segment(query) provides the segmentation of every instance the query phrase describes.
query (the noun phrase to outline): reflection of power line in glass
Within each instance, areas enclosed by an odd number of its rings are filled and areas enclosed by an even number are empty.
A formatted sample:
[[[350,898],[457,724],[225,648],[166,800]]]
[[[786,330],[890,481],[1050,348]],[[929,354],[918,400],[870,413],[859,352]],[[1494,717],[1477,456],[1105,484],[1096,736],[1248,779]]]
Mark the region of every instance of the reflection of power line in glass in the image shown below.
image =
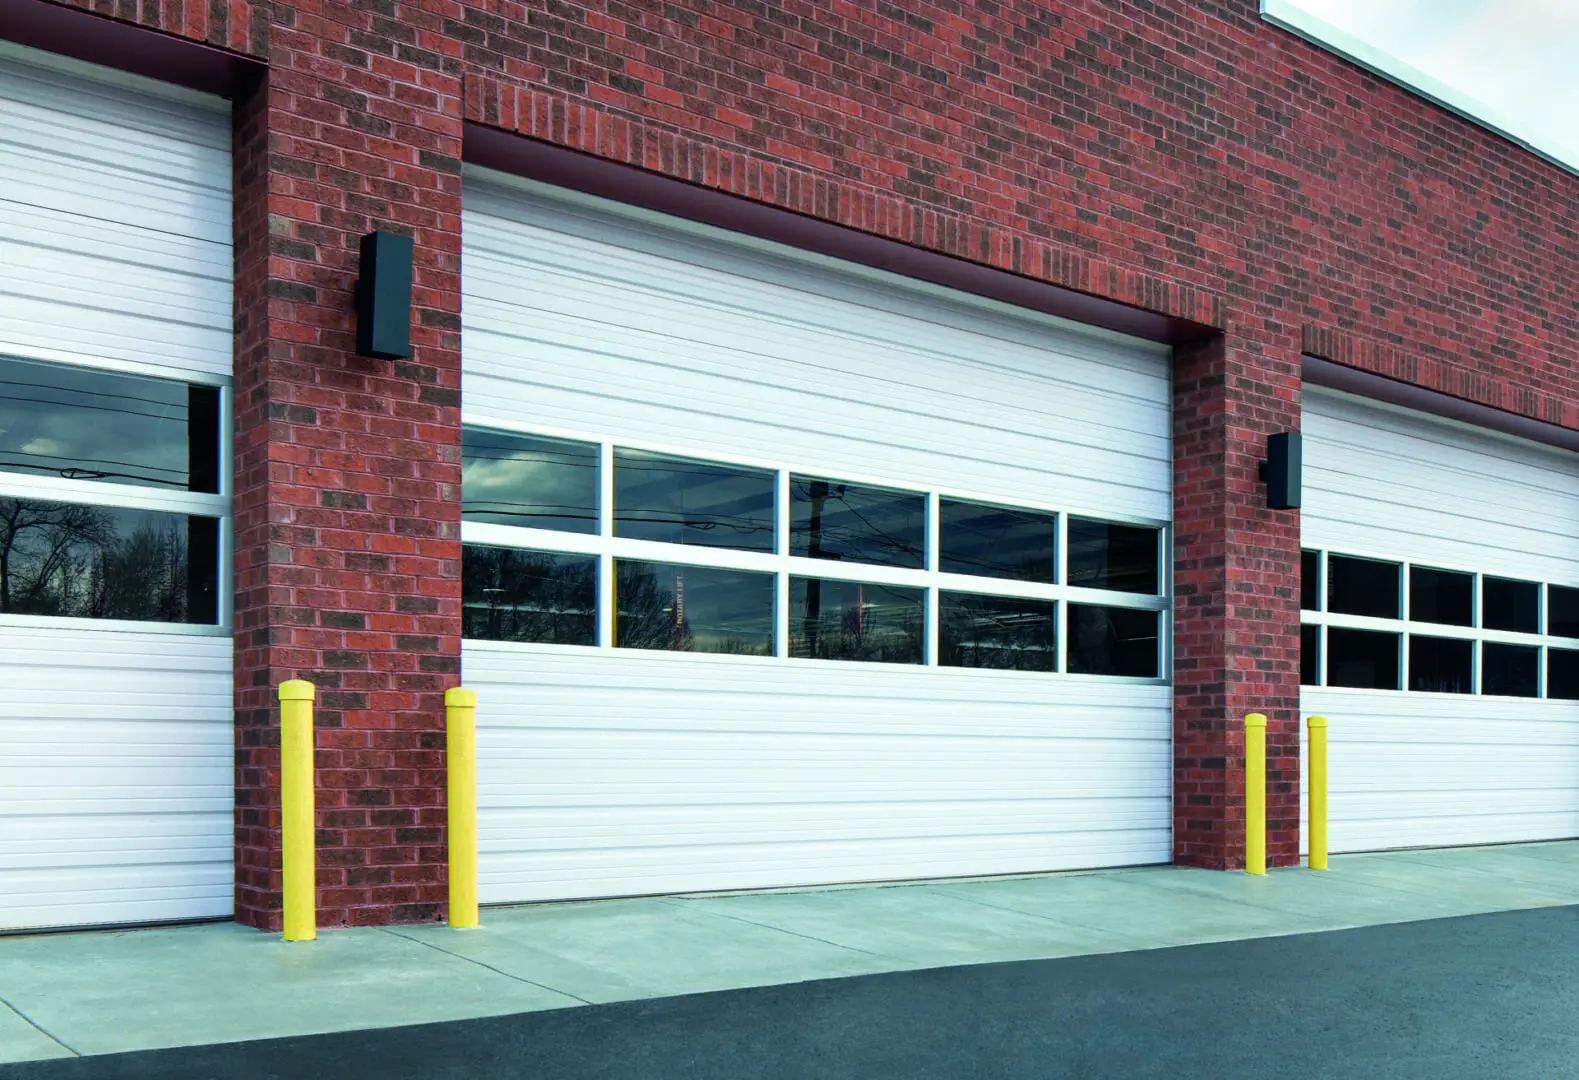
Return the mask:
[[[0,470],[28,471],[55,474],[67,479],[86,479],[95,480],[118,479],[134,480],[149,485],[169,486],[185,489],[188,485],[187,470],[160,467],[131,462],[85,459],[72,459],[51,455],[39,455],[41,459],[88,461],[93,464],[88,466],[77,464],[62,466],[47,464],[42,461],[17,461],[0,459]],[[100,465],[118,465],[130,468],[145,468],[158,472],[172,473],[180,479],[168,479],[131,472],[120,472],[91,466]]]
[[[584,468],[597,468],[598,463],[595,457],[591,460],[585,460],[584,455],[554,454],[541,452],[494,455],[479,453],[468,446],[463,453],[463,467],[479,462],[519,462],[527,464],[551,464],[557,467]]]
[[[73,411],[115,413],[157,420],[186,422],[188,407],[185,401],[178,403],[167,403],[152,399],[128,395],[105,394],[96,392],[86,396],[101,397],[140,402],[164,407],[172,411],[159,413],[94,404],[80,400],[60,400],[52,398],[39,398],[10,394],[5,395],[3,401],[62,406]],[[6,385],[5,380],[0,380],[0,385]],[[37,389],[50,389],[33,386]]]

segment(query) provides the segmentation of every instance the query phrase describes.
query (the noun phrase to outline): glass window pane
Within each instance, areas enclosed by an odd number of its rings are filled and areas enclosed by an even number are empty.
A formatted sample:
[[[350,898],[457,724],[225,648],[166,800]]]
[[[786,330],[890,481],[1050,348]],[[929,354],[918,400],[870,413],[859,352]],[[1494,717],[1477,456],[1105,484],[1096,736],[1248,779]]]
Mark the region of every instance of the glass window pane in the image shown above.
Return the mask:
[[[1473,626],[1473,575],[1414,566],[1410,567],[1410,618],[1417,621],[1467,627]]]
[[[1072,673],[1138,677],[1156,677],[1159,672],[1158,630],[1160,613],[1154,611],[1080,604],[1069,604],[1067,668]]]
[[[794,657],[913,664],[924,664],[925,592],[919,589],[791,576],[789,583],[790,656]]]
[[[1398,634],[1329,627],[1327,633],[1327,686],[1396,690],[1399,686],[1399,648],[1400,638]]]
[[[598,532],[599,448],[596,444],[525,435],[468,427],[463,430],[463,518],[467,520],[580,533]]]
[[[1539,648],[1535,646],[1515,645],[1487,642],[1482,644],[1482,694],[1499,696],[1536,697],[1538,693]]]
[[[1319,685],[1320,661],[1320,628],[1312,625],[1301,625],[1301,684],[1310,686]]]
[[[1401,568],[1399,564],[1328,553],[1328,611],[1336,613],[1396,619],[1400,617],[1400,602],[1399,589]],[[1334,658],[1337,654],[1336,646],[1329,640],[1329,649]]]
[[[618,448],[614,453],[614,508],[616,536],[642,540],[766,552],[774,551],[775,475],[772,471],[745,468]]]
[[[848,484],[844,482],[796,475],[791,478],[790,550],[796,556],[919,569],[924,567],[926,521],[925,496],[916,493]]]
[[[1315,611],[1320,610],[1320,589],[1319,574],[1320,552],[1306,550],[1301,552],[1301,609]]]
[[[1464,694],[1473,693],[1473,641],[1418,635],[1411,635],[1409,653],[1409,687],[1410,691]]]
[[[169,513],[0,497],[0,613],[202,624],[217,622],[218,520]]]
[[[614,641],[616,647],[768,656],[774,652],[774,575],[770,574],[620,559],[615,564],[617,608]]]
[[[219,491],[219,390],[164,379],[0,357],[0,470],[48,476],[211,493]]]
[[[950,499],[940,499],[940,569],[944,572],[1051,584],[1054,580],[1056,536],[1056,515],[1052,513],[999,507]]]
[[[1547,697],[1552,699],[1579,700],[1579,650],[1548,649],[1548,668]]]
[[[1056,627],[1056,602],[943,592],[939,596],[940,664],[947,666],[1052,672],[1057,670]]]
[[[485,640],[565,644],[593,646],[597,644],[597,557],[465,544],[462,563],[463,637]]]
[[[1533,582],[1486,576],[1482,580],[1482,626],[1488,629],[1534,633],[1539,633],[1539,600],[1540,586]]]
[[[1559,586],[1550,586],[1548,590],[1548,626],[1547,633],[1553,636],[1579,638],[1579,589]]]
[[[1118,524],[1071,517],[1068,523],[1068,585],[1156,595],[1159,593],[1159,554],[1160,530],[1148,527]]]

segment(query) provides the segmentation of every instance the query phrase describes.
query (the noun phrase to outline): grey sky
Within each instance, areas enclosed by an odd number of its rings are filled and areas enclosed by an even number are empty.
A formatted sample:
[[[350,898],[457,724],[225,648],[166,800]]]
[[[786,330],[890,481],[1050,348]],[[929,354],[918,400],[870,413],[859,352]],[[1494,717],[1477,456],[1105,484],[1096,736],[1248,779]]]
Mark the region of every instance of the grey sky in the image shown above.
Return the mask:
[[[1579,154],[1579,76],[1571,65],[1574,44],[1579,41],[1579,0],[1284,0],[1284,5],[1297,8],[1413,68],[1463,96],[1453,103],[1579,170]]]

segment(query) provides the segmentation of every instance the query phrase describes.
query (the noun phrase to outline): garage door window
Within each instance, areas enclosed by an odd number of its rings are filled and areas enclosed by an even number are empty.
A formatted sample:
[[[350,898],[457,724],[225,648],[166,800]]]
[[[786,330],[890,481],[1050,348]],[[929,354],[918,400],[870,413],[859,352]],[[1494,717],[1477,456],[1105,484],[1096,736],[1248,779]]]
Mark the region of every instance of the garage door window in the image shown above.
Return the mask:
[[[599,528],[599,448],[597,444],[546,438],[466,427],[463,434],[463,513],[466,520],[530,528],[595,534]]]
[[[615,559],[617,604],[615,643],[616,647],[771,656],[774,642],[774,582],[771,574],[633,560]]]
[[[463,440],[463,633],[473,639],[556,645],[1085,675],[1155,680],[1165,673],[1164,535],[1161,525],[1096,518],[838,476],[594,440],[468,427]]]
[[[218,588],[225,554],[228,493],[224,491],[223,393],[220,387],[132,373],[0,357],[0,617],[35,620],[79,619],[218,627],[226,621],[227,599]]]
[[[654,542],[728,548],[747,551],[770,552],[774,550],[775,478],[771,472],[618,448],[614,452],[614,518],[615,536]]]
[[[791,498],[790,553],[801,557],[916,569],[925,566],[926,500],[924,494],[858,485],[844,481],[793,475],[790,480]]]
[[[1412,565],[1342,553],[1304,551],[1302,559],[1302,683],[1308,685],[1510,697],[1577,698],[1579,692],[1579,588],[1428,565]]]
[[[596,556],[547,552],[495,546],[465,545],[463,551],[463,635],[475,639],[596,646],[597,642],[597,594],[598,562]]]
[[[1057,521],[1055,514],[942,498],[940,502],[940,568],[943,572],[1049,584],[1055,581]]]

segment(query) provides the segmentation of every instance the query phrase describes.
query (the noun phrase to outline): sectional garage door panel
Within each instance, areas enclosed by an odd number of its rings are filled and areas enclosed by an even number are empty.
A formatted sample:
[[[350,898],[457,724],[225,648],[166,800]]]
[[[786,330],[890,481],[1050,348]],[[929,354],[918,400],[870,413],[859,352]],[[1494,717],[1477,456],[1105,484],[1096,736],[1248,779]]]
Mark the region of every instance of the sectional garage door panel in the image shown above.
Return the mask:
[[[0,544],[6,552],[0,638],[0,930],[124,924],[230,916],[233,902],[233,666],[227,614],[230,493],[226,462],[233,327],[230,119],[227,102],[0,43]]]
[[[1579,472],[1568,454],[1399,409],[1387,408],[1342,395],[1307,390],[1304,409],[1305,504],[1302,516],[1302,541],[1305,547],[1491,572],[1544,581],[1579,583]]]
[[[848,274],[832,274],[741,248],[592,213],[568,204],[473,182],[468,185],[465,224],[465,407],[467,414],[581,431],[611,431],[633,441],[674,442],[680,432],[736,456],[846,469],[892,478],[913,477],[983,497],[1036,498],[1080,510],[1166,519],[1172,514],[1168,368],[1164,349],[897,290]]]
[[[1559,839],[1579,836],[1579,719],[1573,702],[1469,698],[1306,687],[1301,706],[1306,715],[1329,715],[1329,847],[1335,852]]]
[[[231,645],[228,637],[0,627],[0,656],[5,657],[7,692],[0,701],[0,827],[0,925],[7,928],[137,922],[230,915],[233,889],[232,823],[233,765]]]
[[[1579,586],[1579,474],[1573,455],[1438,419],[1329,392],[1306,390],[1304,411],[1305,485],[1302,538],[1305,549],[1416,566],[1560,586]],[[1411,689],[1407,650],[1396,690],[1306,685],[1301,696],[1302,713],[1330,717],[1330,845],[1333,852],[1541,840],[1579,836],[1579,701]],[[1394,635],[1412,651],[1434,638],[1471,638],[1481,687],[1488,678],[1481,641],[1510,643],[1518,649],[1539,649],[1542,675],[1547,652],[1574,644],[1535,633],[1524,635],[1422,621],[1360,620],[1306,611],[1305,622]]]
[[[48,360],[131,361],[229,376],[231,363],[232,297],[230,122],[222,100],[102,82],[68,71],[15,60],[0,51],[0,252],[0,350]]]
[[[1103,687],[1088,683],[1073,691],[1034,677],[996,678],[979,672],[819,669],[811,691],[806,670],[773,661],[601,653],[467,642],[464,677],[480,694],[479,755],[481,897],[484,902],[784,886],[1167,862],[1170,856],[1170,690],[1163,686]]]
[[[480,849],[484,901],[504,902],[1007,873],[1167,861],[1171,842],[1171,692],[1161,679],[1142,681],[789,657],[784,642],[789,585],[779,578],[777,658],[609,648],[466,640],[462,676],[479,694]],[[464,412],[468,425],[603,442],[607,463],[625,446],[780,472],[781,513],[795,474],[822,476],[964,499],[1163,524],[1172,510],[1167,350],[849,267],[492,176],[468,179],[464,224]],[[485,534],[466,523],[467,543],[507,543],[499,529]],[[790,558],[778,571],[792,578],[817,571]],[[773,554],[728,562],[750,572]],[[589,551],[592,538],[556,550]],[[642,559],[670,558],[650,545]]]

